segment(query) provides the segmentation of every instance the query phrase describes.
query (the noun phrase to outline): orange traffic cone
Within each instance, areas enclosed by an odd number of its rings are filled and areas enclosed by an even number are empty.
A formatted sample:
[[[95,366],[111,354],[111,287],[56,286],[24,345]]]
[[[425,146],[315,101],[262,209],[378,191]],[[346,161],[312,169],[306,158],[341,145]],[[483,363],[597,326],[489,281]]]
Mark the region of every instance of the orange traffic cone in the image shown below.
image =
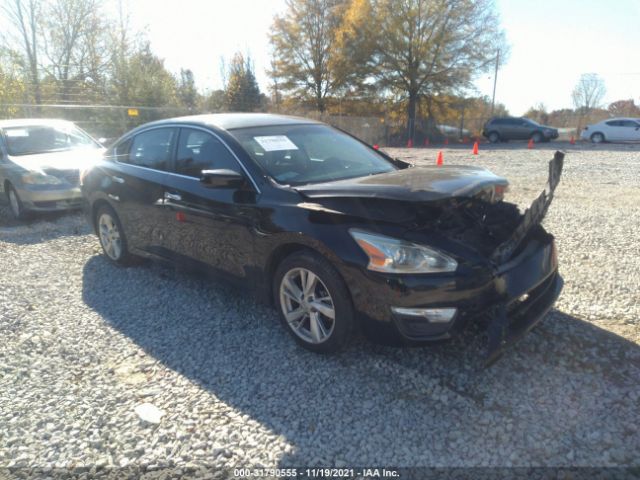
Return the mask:
[[[571,145],[575,145],[576,141],[575,143],[575,139],[573,135],[572,135],[570,139],[570,143]]]
[[[529,149],[533,149],[534,145],[533,139],[529,139],[528,146],[527,148]]]
[[[478,155],[479,145],[478,141],[476,141],[473,146],[473,152],[472,150],[473,155]]]
[[[378,144],[374,144],[373,147],[375,150],[379,150],[379,146]]]
[[[438,166],[442,166],[443,164],[443,155],[442,151],[439,151],[437,158],[436,165]]]
[[[413,148],[413,140],[410,138],[409,137],[407,144],[407,148]]]

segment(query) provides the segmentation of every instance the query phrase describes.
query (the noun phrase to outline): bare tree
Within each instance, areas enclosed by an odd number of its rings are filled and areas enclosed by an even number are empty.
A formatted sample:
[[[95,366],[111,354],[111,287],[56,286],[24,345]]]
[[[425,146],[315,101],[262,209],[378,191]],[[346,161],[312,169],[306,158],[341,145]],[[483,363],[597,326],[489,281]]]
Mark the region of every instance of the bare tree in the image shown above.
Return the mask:
[[[79,82],[83,82],[89,75],[88,71],[98,69],[103,62],[98,56],[103,56],[97,44],[100,40],[98,34],[102,29],[100,18],[100,6],[98,0],[55,0],[47,5],[44,35],[44,50],[48,60],[45,71],[60,84],[61,92],[61,99],[64,104],[71,100],[73,85]],[[94,77],[97,72],[93,71]]]
[[[606,92],[605,85],[603,79],[595,73],[588,73],[586,74],[582,74],[577,84],[572,93],[572,98],[575,108],[579,110],[582,115],[587,115],[594,108],[599,107]]]
[[[42,98],[39,65],[39,46],[41,11],[41,2],[38,0],[5,0],[2,5],[1,9],[11,25],[13,32],[9,33],[9,38],[4,40],[13,41],[25,60],[24,68],[31,85],[35,103],[39,105],[42,103]]]

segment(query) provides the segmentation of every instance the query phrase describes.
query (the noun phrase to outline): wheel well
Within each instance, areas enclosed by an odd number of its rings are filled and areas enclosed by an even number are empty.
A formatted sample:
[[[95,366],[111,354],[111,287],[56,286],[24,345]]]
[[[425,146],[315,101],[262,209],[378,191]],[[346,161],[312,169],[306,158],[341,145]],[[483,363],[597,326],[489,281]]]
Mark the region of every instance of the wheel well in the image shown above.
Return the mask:
[[[601,135],[604,140],[606,138],[604,134],[600,131],[595,131],[597,132],[593,132],[590,136],[590,138],[592,138],[596,135]]]
[[[97,227],[96,216],[98,211],[102,206],[106,206],[110,208],[111,208],[110,203],[103,199],[99,199],[93,203],[91,211],[91,220],[94,231],[95,232],[97,232]]]
[[[487,137],[489,137],[493,134],[495,133],[499,138],[501,137],[500,133],[496,130],[491,130],[487,133]]]
[[[273,297],[272,293],[273,287],[273,277],[278,266],[285,258],[294,253],[302,251],[307,251],[323,258],[332,263],[328,258],[316,249],[307,245],[295,243],[289,243],[277,247],[271,254],[266,264],[265,271],[265,294],[268,302],[271,306],[273,303]]]

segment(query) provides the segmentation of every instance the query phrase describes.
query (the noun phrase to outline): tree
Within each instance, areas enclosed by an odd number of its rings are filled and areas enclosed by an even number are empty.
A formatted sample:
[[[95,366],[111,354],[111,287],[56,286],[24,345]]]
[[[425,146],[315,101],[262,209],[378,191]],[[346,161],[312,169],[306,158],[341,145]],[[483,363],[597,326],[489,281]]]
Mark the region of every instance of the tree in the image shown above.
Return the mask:
[[[195,109],[199,101],[199,95],[195,85],[195,81],[193,73],[190,69],[181,69],[177,87],[178,91],[178,97],[182,105],[186,107],[190,111]]]
[[[39,105],[42,103],[42,96],[40,80],[39,61],[39,49],[41,14],[41,4],[40,0],[5,0],[2,6],[2,10],[9,22],[13,30],[13,36],[14,42],[21,52],[24,59],[24,68],[32,88],[33,96],[35,103]]]
[[[128,66],[128,104],[147,106],[159,106],[176,107],[178,103],[176,81],[173,75],[165,68],[163,60],[152,53],[149,43],[131,57]]]
[[[4,51],[0,48],[0,104],[12,104],[16,103],[17,99],[22,99],[25,93],[25,84],[20,77],[19,72],[19,68],[16,64],[16,52]],[[4,117],[10,117],[16,115],[17,108],[13,106],[0,106],[0,115]]]
[[[204,102],[206,110],[210,112],[221,112],[225,110],[225,104],[226,98],[224,90],[214,90],[208,94]]]
[[[613,116],[620,117],[640,117],[640,107],[636,105],[633,99],[629,99],[627,100],[620,100],[613,102],[608,106],[608,110]]]
[[[250,57],[245,58],[241,53],[236,53],[232,59],[228,67],[227,80],[225,87],[225,106],[229,111],[248,112],[255,111],[259,109],[261,105],[261,95],[253,70],[253,66]]]
[[[279,80],[279,87],[284,91],[303,101],[311,100],[318,111],[325,112],[327,105],[326,98],[337,92],[344,84],[344,79],[336,74],[335,64],[336,58],[335,37],[347,0],[287,0],[287,10],[285,14],[275,18],[270,39],[273,50],[273,68],[270,74],[275,81]]]
[[[601,77],[594,73],[582,74],[572,93],[572,98],[575,108],[580,111],[581,114],[586,115],[594,108],[599,107],[606,92],[604,82]]]
[[[360,8],[370,9],[371,15],[360,15],[359,28],[353,29],[352,40],[347,39],[344,44],[355,41],[359,48],[350,48],[362,56],[363,50],[370,49],[366,65],[378,91],[401,92],[406,100],[407,133],[409,138],[414,138],[416,111],[421,96],[432,96],[436,93],[459,93],[470,87],[475,76],[493,65],[497,48],[501,49],[501,58],[505,57],[506,49],[498,18],[492,0],[367,0],[359,0]],[[370,40],[362,43],[362,36]]]
[[[105,65],[104,45],[101,38],[105,31],[100,10],[100,2],[96,0],[55,0],[45,4],[43,26],[43,49],[48,61],[44,66],[45,73],[58,84],[58,89],[61,103],[77,102],[88,88],[82,83],[89,79],[91,84],[95,84],[102,75],[102,70]]]
[[[544,125],[548,124],[549,120],[549,114],[546,107],[543,103],[540,103],[535,106],[530,108],[524,115],[526,117],[533,120],[538,122]]]

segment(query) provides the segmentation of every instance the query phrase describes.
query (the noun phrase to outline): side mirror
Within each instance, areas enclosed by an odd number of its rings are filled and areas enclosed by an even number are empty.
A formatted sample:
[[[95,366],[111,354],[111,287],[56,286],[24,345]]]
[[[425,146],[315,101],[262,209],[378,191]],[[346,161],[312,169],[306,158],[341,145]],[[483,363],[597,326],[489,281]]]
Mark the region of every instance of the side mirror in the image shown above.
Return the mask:
[[[216,169],[214,170],[202,170],[200,181],[204,186],[215,188],[240,188],[245,182],[244,176],[237,172],[227,169]]]

